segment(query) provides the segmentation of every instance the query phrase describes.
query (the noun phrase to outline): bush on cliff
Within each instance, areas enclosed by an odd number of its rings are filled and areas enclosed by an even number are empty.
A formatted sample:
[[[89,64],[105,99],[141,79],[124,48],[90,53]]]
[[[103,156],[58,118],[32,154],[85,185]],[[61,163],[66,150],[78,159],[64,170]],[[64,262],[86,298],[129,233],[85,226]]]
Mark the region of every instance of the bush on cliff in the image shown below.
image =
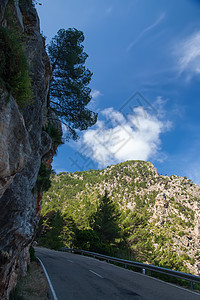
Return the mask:
[[[50,188],[51,184],[50,178],[51,170],[52,169],[48,169],[44,163],[41,163],[41,165],[38,173],[36,185],[37,191],[39,193],[41,193],[48,190]]]
[[[0,30],[0,85],[8,90],[12,94],[19,106],[21,108],[31,102],[32,94],[31,85],[31,81],[29,75],[29,69],[25,53],[23,48],[23,44],[20,40],[19,36],[17,35],[15,31],[7,28],[1,27]]]

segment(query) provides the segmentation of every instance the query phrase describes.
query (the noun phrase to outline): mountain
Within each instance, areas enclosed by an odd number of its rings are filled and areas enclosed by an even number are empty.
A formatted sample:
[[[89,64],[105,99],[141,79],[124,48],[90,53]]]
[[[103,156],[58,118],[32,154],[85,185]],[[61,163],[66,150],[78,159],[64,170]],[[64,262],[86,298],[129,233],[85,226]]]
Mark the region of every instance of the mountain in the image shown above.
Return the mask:
[[[60,246],[74,247],[78,244],[74,242],[78,229],[80,238],[80,232],[86,234],[85,238],[95,230],[91,220],[97,212],[103,196],[107,193],[107,195],[120,211],[119,225],[121,239],[116,240],[115,246],[117,250],[116,255],[143,262],[171,268],[177,270],[198,274],[198,266],[200,258],[200,248],[199,244],[200,234],[200,187],[185,177],[160,175],[152,163],[141,161],[129,161],[110,166],[102,170],[93,170],[70,173],[62,173],[52,176],[51,189],[43,196],[42,217],[38,233],[38,239],[40,243],[52,247],[51,240],[53,236],[59,236]],[[83,239],[83,243],[78,245],[87,249],[91,250],[91,246]],[[57,231],[53,234],[53,230],[57,225]]]

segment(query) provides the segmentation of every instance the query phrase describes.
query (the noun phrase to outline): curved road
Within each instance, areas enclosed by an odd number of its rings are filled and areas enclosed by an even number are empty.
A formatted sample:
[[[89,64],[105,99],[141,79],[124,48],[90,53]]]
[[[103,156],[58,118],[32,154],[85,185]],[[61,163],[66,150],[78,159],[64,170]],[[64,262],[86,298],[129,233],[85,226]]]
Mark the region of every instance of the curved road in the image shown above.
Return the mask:
[[[200,300],[200,294],[194,293],[150,277],[109,264],[90,257],[87,257],[70,253],[56,251],[38,247],[35,248],[36,254],[44,264],[56,294],[58,300],[94,300],[98,299],[111,300],[124,300],[128,299],[137,300]]]

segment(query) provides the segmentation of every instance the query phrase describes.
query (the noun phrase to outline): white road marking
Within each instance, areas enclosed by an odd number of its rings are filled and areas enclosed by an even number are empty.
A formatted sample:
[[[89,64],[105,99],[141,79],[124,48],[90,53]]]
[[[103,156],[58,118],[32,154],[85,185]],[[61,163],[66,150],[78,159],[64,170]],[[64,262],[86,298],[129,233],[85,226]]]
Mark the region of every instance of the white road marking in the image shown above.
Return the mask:
[[[103,279],[105,277],[103,277],[97,273],[91,270],[88,270],[97,276]]]
[[[47,272],[41,260],[37,257],[37,258],[39,261],[43,269],[45,274],[50,288],[53,296],[54,300],[58,300],[57,296],[56,295],[53,287]]]
[[[73,263],[73,261],[68,259],[69,262]]]

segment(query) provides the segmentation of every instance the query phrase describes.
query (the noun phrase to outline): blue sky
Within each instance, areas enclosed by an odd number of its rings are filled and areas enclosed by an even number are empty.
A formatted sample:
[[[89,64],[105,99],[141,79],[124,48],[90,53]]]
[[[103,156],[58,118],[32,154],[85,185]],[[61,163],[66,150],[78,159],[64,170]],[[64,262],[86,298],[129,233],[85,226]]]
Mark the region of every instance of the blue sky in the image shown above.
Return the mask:
[[[124,0],[56,0],[41,0],[42,6],[37,6],[41,24],[41,29],[49,42],[59,29],[73,27],[83,31],[85,36],[84,49],[88,54],[87,67],[94,73],[90,85],[93,97],[89,107],[99,114],[98,123],[87,131],[80,134],[80,139],[78,143],[71,141],[59,148],[58,155],[54,158],[53,167],[57,172],[87,170],[93,168],[103,168],[111,164],[133,159],[138,159],[151,161],[161,174],[186,176],[200,185],[200,122],[199,118],[200,104],[200,0],[159,0]]]

